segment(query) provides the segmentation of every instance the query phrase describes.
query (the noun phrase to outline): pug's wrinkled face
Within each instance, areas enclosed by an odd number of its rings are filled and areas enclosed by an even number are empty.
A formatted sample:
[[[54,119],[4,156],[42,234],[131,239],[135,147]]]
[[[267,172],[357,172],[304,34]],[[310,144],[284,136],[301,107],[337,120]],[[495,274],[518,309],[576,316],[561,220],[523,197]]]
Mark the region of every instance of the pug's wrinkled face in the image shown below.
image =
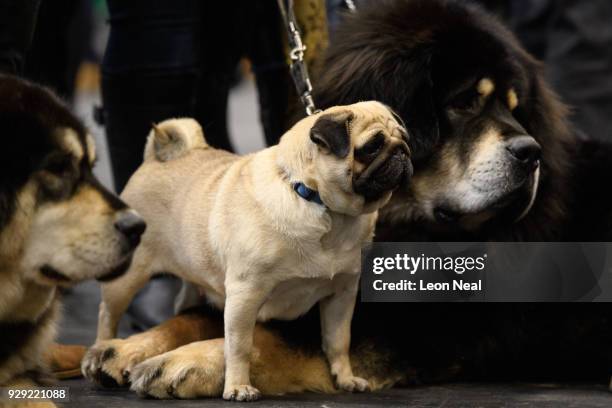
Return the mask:
[[[393,191],[399,187],[407,185],[412,174],[407,132],[397,116],[387,107],[379,102],[369,101],[346,106],[333,107],[322,112],[310,119],[309,142],[308,150],[310,158],[305,169],[305,185],[318,191],[325,206],[332,211],[354,216],[375,211],[387,203]]]

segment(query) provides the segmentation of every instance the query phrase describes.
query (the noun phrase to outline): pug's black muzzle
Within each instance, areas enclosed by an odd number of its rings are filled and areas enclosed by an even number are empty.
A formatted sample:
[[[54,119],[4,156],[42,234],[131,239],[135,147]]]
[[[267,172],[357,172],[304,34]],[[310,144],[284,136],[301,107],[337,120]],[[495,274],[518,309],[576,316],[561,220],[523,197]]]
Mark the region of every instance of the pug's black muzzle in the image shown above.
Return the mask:
[[[407,147],[403,144],[395,146],[387,152],[380,155],[359,175],[354,176],[353,181],[353,188],[356,193],[363,196],[369,202],[380,199],[385,193],[394,190],[399,187],[406,187],[413,173],[413,169]]]

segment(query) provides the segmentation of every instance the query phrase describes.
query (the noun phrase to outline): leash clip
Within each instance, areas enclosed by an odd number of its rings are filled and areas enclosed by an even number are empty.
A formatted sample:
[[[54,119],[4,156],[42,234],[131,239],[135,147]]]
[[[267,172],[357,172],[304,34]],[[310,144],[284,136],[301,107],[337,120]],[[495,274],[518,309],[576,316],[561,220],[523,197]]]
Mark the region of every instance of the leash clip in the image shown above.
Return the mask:
[[[301,96],[301,99],[302,103],[305,107],[307,115],[310,116],[317,113],[321,112],[321,110],[316,108],[314,102],[313,98],[310,91],[308,91]]]
[[[288,44],[290,49],[289,53],[290,61],[290,73],[298,95],[303,106],[308,116],[320,112],[320,110],[316,109],[312,94],[313,89],[307,67],[304,60],[304,55],[307,47],[304,45],[294,12],[293,5],[293,0],[287,0],[287,7],[285,7],[285,0],[277,0],[280,12],[285,22]]]
[[[289,29],[291,33],[293,41],[292,40],[293,46],[290,52],[290,59],[295,62],[298,61],[300,62],[303,61],[304,53],[306,50],[306,46],[303,44],[301,36],[298,30],[293,22],[289,22]]]
[[[355,13],[357,10],[357,8],[354,1],[352,0],[344,0],[345,5],[348,10],[350,10],[350,12]]]

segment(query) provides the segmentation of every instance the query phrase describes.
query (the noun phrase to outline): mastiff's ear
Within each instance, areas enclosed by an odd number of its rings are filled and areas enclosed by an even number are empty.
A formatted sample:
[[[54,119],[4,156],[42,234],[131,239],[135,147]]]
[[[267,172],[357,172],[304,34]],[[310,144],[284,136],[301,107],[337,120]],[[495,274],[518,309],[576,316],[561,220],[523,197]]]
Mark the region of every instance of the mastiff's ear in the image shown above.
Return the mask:
[[[310,135],[311,141],[340,158],[346,158],[349,152],[351,144],[350,139],[350,122],[354,116],[351,112],[339,114],[326,114],[318,118],[311,130]]]

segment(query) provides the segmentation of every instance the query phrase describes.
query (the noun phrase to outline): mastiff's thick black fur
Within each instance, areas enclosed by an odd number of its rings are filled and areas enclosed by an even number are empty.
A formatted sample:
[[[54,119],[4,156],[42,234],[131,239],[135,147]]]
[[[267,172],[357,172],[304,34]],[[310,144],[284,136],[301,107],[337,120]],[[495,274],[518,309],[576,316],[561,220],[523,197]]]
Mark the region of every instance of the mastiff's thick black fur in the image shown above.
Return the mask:
[[[379,99],[400,114],[410,133],[410,145],[413,154],[414,176],[409,192],[396,195],[383,213],[376,240],[605,241],[612,235],[612,147],[577,135],[570,122],[570,110],[560,101],[545,79],[545,66],[533,58],[495,17],[467,1],[421,0],[376,1],[355,15],[350,15],[338,31],[316,83],[316,102],[321,107],[364,99]],[[612,309],[603,305],[538,305],[360,304],[354,318],[354,327],[368,345],[371,339],[379,339],[373,350],[388,350],[392,355],[386,367],[412,367],[420,381],[447,379],[599,379],[606,382],[612,369]]]
[[[545,80],[545,68],[521,47],[516,39],[497,19],[465,1],[396,0],[375,2],[355,15],[350,15],[338,31],[316,83],[316,103],[322,107],[368,99],[377,99],[389,105],[400,114],[409,129],[415,172],[411,190],[406,194],[398,194],[382,215],[382,220],[392,228],[378,239],[442,238],[516,240],[601,240],[612,228],[610,183],[612,179],[612,148],[578,138],[569,121],[568,108],[561,103]]]

